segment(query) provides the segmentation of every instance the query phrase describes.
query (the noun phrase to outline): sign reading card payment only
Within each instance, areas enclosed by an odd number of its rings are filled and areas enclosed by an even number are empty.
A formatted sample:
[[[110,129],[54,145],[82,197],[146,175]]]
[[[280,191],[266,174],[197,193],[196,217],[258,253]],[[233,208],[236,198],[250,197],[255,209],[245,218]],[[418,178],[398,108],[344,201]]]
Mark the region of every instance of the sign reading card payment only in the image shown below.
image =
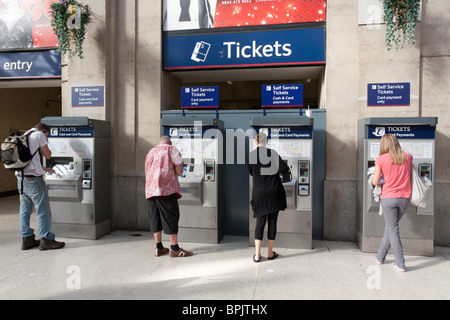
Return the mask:
[[[215,109],[219,109],[219,87],[183,87],[181,90],[181,109],[190,109],[201,108],[208,109],[206,108]]]
[[[370,107],[405,106],[411,106],[411,83],[381,83],[379,84],[368,84],[368,106]]]

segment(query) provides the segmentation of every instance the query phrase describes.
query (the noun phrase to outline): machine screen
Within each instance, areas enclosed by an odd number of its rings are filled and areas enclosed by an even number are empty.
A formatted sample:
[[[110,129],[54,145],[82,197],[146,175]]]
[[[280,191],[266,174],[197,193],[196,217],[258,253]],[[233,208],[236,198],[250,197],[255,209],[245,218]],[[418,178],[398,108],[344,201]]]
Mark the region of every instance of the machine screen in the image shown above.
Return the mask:
[[[206,174],[209,175],[213,175],[214,173],[214,165],[209,163],[206,166]]]
[[[307,141],[280,140],[272,139],[268,145],[268,147],[277,151],[281,157],[311,157],[311,142]]]
[[[412,142],[408,142],[400,141],[401,146],[405,152],[412,154],[415,159],[431,159],[433,156],[433,143],[419,142],[414,143]],[[371,142],[369,148],[370,155],[369,155],[371,159],[377,159],[379,155],[380,149],[380,142]]]
[[[52,167],[52,169],[56,172],[54,173],[61,176],[65,176],[66,175],[70,165],[68,164],[54,164]]]

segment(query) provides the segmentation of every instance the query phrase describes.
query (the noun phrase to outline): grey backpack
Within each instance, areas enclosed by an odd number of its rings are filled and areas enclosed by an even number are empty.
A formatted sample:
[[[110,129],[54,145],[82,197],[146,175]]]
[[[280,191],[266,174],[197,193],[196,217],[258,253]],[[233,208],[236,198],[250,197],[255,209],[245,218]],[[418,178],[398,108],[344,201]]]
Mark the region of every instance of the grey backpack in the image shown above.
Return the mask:
[[[26,134],[20,135],[14,135],[7,138],[1,145],[1,160],[4,165],[5,169],[12,171],[23,171],[28,165],[32,160],[39,150],[39,149],[32,155],[29,146],[29,137],[33,131]]]
[[[25,134],[19,134],[13,135],[7,138],[1,145],[1,152],[0,156],[1,160],[5,167],[5,169],[16,172],[21,172],[21,188],[20,192],[23,196],[24,184],[24,170],[40,150],[39,148],[33,155],[29,148],[29,136],[35,131],[30,131]]]

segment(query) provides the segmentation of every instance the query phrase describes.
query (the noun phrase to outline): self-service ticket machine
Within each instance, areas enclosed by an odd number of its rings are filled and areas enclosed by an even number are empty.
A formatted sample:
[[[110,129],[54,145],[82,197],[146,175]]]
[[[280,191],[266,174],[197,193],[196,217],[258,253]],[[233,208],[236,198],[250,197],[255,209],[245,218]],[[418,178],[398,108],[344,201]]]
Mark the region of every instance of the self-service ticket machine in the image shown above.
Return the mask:
[[[262,132],[266,133],[269,139],[269,143],[267,147],[276,151],[289,166],[293,177],[292,181],[284,184],[287,200],[288,207],[285,212],[280,212],[278,223],[277,245],[289,248],[312,249],[312,228],[313,206],[313,138],[314,120],[308,117],[288,118],[273,118],[265,117],[263,118],[255,118],[251,120],[250,126],[254,129],[256,134]],[[250,219],[250,232],[249,244],[254,246],[254,241],[256,221],[253,216],[253,212],[251,206],[249,207]],[[251,152],[257,148],[256,144],[255,137],[251,138],[249,146]],[[250,194],[251,196],[253,186],[252,177],[250,177]]]
[[[94,120],[83,117],[69,117],[55,118],[51,117],[41,120],[50,127],[49,140],[49,147],[52,152],[52,158],[45,161],[44,165],[54,170],[56,174],[47,174],[45,180],[48,187],[51,208],[53,221],[51,230],[60,237],[96,240],[111,232],[110,187],[110,124],[104,121]]]
[[[171,138],[173,144],[181,153],[184,165],[183,175],[179,177],[182,197],[179,201],[180,210],[179,235],[182,240],[186,242],[217,244],[223,239],[223,206],[222,187],[223,181],[222,177],[223,155],[223,122],[217,119],[202,119],[190,117],[181,117],[179,118],[170,118],[161,120],[162,134]]]
[[[358,128],[358,158],[357,231],[357,241],[360,248],[363,252],[373,253],[377,252],[383,236],[385,227],[385,220],[380,214],[380,204],[374,201],[369,169],[375,166],[375,162],[379,154],[381,138],[386,134],[392,134],[396,136],[405,152],[412,154],[414,158],[413,164],[421,176],[427,176],[433,183],[435,179],[435,147],[436,127],[438,122],[438,118],[369,118],[360,120]],[[434,256],[434,185],[425,208],[419,208],[411,205],[407,210],[400,223],[400,233],[405,254],[429,256]]]

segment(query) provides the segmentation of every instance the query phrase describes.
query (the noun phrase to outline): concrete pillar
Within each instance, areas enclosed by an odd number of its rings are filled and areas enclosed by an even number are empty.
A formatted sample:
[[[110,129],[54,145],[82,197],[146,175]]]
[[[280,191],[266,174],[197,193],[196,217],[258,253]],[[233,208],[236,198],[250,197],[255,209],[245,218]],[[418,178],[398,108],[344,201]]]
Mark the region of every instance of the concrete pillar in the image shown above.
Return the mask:
[[[159,123],[161,107],[161,71],[162,57],[161,10],[162,2],[158,0],[119,0],[98,1],[90,0],[83,3],[89,4],[93,13],[93,22],[89,25],[85,46],[85,58],[81,60],[75,56],[71,61],[65,61],[63,71],[63,116],[86,116],[91,118],[110,121],[113,128],[111,150],[113,228],[118,229],[149,229],[144,190],[144,161],[149,149],[158,143],[160,134]],[[105,108],[71,108],[71,88],[75,86],[105,86]]]

